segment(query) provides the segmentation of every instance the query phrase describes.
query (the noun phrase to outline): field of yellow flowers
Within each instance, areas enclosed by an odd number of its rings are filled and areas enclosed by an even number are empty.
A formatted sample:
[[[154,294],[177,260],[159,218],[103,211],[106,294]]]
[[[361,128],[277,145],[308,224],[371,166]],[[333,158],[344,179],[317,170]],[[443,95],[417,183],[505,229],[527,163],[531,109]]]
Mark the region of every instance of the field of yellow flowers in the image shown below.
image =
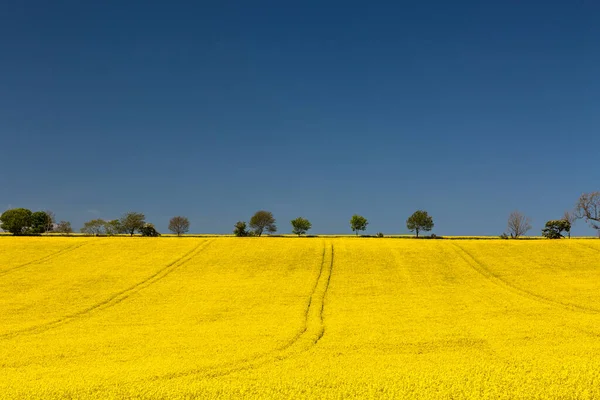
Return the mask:
[[[428,240],[357,238],[169,238],[1,237],[0,242],[0,399],[55,398],[415,398],[511,398],[587,399],[600,398],[600,240]]]

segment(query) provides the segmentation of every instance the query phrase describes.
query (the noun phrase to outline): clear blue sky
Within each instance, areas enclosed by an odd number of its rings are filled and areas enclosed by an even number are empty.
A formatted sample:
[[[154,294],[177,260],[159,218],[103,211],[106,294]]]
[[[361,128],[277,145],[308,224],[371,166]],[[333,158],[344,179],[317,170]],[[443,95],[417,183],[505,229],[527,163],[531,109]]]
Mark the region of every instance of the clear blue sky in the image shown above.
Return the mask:
[[[0,6],[0,208],[53,209],[59,219],[70,220],[77,231],[89,218],[116,218],[129,209],[143,212],[163,233],[172,215],[189,216],[193,232],[229,233],[237,220],[246,220],[259,208],[273,211],[281,232],[290,232],[290,219],[303,215],[313,222],[314,233],[350,233],[349,218],[357,212],[370,220],[367,232],[406,233],[405,219],[416,209],[425,209],[433,216],[437,235],[499,234],[506,230],[507,215],[516,208],[534,219],[531,234],[538,234],[546,220],[557,218],[574,204],[581,193],[600,189],[600,3],[593,1],[420,1],[402,2],[302,1],[227,1],[199,2],[63,1],[4,1]],[[595,233],[579,220],[574,233],[589,235]]]

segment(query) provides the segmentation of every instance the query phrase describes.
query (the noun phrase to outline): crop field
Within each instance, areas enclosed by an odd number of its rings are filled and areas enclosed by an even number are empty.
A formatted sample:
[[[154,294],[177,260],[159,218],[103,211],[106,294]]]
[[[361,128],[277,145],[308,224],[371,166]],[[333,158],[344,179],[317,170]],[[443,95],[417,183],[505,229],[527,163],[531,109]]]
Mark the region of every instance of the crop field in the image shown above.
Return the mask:
[[[515,398],[600,399],[600,240],[425,240],[356,238],[169,238],[4,237],[0,239],[0,399],[53,398],[416,398]]]

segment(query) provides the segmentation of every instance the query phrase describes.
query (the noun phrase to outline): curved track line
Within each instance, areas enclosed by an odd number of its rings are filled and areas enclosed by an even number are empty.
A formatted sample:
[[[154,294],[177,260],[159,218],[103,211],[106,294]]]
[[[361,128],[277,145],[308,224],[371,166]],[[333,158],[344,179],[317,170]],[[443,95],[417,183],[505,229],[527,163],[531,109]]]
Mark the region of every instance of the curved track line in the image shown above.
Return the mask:
[[[122,302],[127,299],[132,295],[153,284],[161,280],[180,267],[188,262],[215,240],[214,239],[202,242],[186,253],[183,256],[168,264],[147,278],[119,292],[113,294],[102,301],[94,304],[84,309],[49,322],[23,329],[5,333],[0,335],[0,339],[8,339],[27,334],[38,334],[68,323],[93,312],[103,310],[114,306]]]
[[[471,254],[455,243],[451,243],[457,252],[473,269],[493,283],[516,294],[529,299],[553,306],[557,306],[566,310],[591,314],[596,314],[600,313],[600,310],[594,308],[559,302],[555,300],[521,288],[501,278],[486,268],[484,264],[479,261]]]
[[[49,260],[64,254],[75,250],[89,243],[90,242],[86,242],[78,244],[69,246],[56,252],[52,253],[48,255],[35,260],[6,269],[0,271],[0,276],[3,276],[9,273],[22,268],[26,267],[30,265],[41,263]]]
[[[324,247],[320,270],[312,292],[308,300],[307,308],[304,313],[305,317],[303,329],[286,344],[272,351],[249,358],[222,365],[151,377],[142,381],[155,381],[161,379],[172,379],[201,374],[208,378],[220,377],[257,367],[270,363],[283,360],[304,352],[315,346],[323,336],[325,332],[323,312],[325,300],[331,279],[333,265],[334,251],[332,244],[330,256]]]
[[[573,242],[578,245],[594,251],[599,252],[600,252],[600,249],[598,249],[592,246],[578,242]]]

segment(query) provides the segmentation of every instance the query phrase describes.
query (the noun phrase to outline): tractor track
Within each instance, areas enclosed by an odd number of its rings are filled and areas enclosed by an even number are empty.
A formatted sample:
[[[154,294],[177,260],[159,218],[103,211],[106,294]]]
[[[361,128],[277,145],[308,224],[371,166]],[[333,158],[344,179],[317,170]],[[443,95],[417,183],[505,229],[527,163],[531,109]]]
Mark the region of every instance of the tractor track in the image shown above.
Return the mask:
[[[600,252],[600,249],[598,249],[594,247],[587,244],[584,244],[576,241],[574,243],[582,247],[585,247],[587,249],[594,250],[592,251]]]
[[[324,246],[321,264],[318,276],[308,300],[304,315],[303,329],[284,345],[271,351],[241,360],[216,366],[196,369],[146,378],[141,381],[154,381],[162,379],[173,379],[202,374],[204,377],[211,378],[226,376],[238,372],[247,370],[290,358],[295,355],[301,354],[313,348],[321,340],[325,333],[324,320],[324,315],[325,298],[328,292],[333,268],[334,254],[334,248],[332,244],[329,251]]]
[[[8,274],[17,270],[24,268],[28,266],[37,264],[42,263],[75,250],[85,245],[89,244],[89,242],[85,242],[78,244],[69,246],[56,252],[52,253],[48,255],[35,260],[30,261],[26,263],[22,264],[0,271],[0,277]]]
[[[9,339],[19,337],[23,335],[29,335],[42,333],[55,328],[69,323],[77,319],[95,312],[110,308],[126,300],[132,295],[160,281],[179,268],[187,263],[212,243],[215,239],[211,239],[200,243],[182,256],[163,267],[150,276],[121,291],[113,294],[101,301],[86,308],[51,321],[41,324],[22,329],[0,334],[0,339]]]
[[[467,263],[470,266],[481,275],[494,284],[506,290],[531,300],[539,302],[548,305],[561,308],[566,310],[590,314],[596,314],[600,313],[600,310],[594,308],[560,302],[555,300],[538,294],[521,288],[501,278],[492,272],[481,262],[460,246],[454,243],[451,243],[455,250]]]

